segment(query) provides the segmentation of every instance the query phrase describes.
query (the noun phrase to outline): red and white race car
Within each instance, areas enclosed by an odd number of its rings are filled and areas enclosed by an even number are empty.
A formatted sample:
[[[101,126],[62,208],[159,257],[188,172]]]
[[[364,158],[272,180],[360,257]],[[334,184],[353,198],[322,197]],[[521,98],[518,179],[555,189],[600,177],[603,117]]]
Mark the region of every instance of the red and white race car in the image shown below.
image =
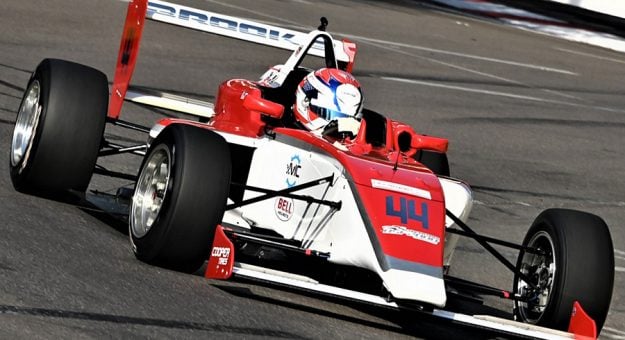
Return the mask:
[[[466,223],[473,203],[470,186],[449,176],[446,139],[417,134],[410,126],[365,108],[357,121],[333,121],[322,129],[306,130],[295,122],[293,108],[297,86],[312,70],[304,66],[305,58],[322,57],[326,68],[352,72],[356,50],[354,42],[334,40],[325,30],[327,23],[307,34],[161,1],[134,0],[130,2],[110,99],[106,76],[96,69],[66,61],[50,59],[42,61],[31,78],[20,107],[12,141],[10,163],[12,181],[17,190],[28,192],[86,191],[93,173],[136,180],[128,211],[129,233],[133,251],[142,262],[194,273],[208,260],[204,274],[209,278],[228,279],[231,275],[266,281],[353,300],[400,309],[417,310],[454,321],[513,334],[543,338],[596,337],[607,317],[614,277],[614,259],[611,237],[603,219],[587,213],[562,209],[547,209],[536,218],[521,245],[477,234]],[[146,18],[294,51],[285,63],[271,68],[257,81],[233,79],[221,83],[215,105],[160,93],[146,93],[129,88]],[[514,273],[513,290],[495,288],[446,275],[459,236],[473,238]],[[484,316],[460,314],[445,310],[448,300],[467,293],[493,295],[514,301],[516,321]],[[198,116],[200,120],[162,119],[149,128],[119,119],[124,99]],[[96,166],[98,157],[127,153],[144,156],[137,176],[118,173]],[[106,141],[103,134],[106,123],[148,133],[147,144],[125,146]],[[511,263],[494,248],[493,244],[520,250],[516,264]]]

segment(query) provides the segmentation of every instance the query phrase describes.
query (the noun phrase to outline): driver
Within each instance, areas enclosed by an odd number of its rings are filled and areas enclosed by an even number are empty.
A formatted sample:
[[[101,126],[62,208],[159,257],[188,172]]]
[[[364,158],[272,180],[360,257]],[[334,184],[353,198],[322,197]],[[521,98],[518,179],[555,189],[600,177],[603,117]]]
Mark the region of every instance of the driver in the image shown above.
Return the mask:
[[[360,126],[361,113],[363,100],[359,82],[349,73],[338,69],[330,68],[322,68],[307,75],[299,84],[296,91],[296,99],[293,110],[296,121],[305,128],[311,131],[325,134],[331,126],[332,132],[344,136],[351,134],[353,138],[357,133]]]

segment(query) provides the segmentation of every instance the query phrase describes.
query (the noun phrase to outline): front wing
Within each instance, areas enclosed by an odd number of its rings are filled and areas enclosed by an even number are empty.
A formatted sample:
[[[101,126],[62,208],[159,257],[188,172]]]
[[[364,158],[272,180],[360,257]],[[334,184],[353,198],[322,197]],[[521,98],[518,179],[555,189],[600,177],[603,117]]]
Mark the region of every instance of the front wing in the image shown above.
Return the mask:
[[[458,324],[476,327],[503,334],[540,339],[596,339],[597,335],[593,320],[587,315],[580,305],[576,302],[573,308],[569,332],[565,332],[487,315],[470,315],[448,311],[441,309],[423,309],[400,305],[393,301],[389,301],[380,296],[351,290],[320,283],[313,279],[303,276],[234,261],[234,246],[225,233],[223,227],[217,226],[216,233],[212,250],[205,273],[205,277],[213,279],[227,279],[233,276],[302,290],[347,300],[398,310],[409,310],[426,314]]]

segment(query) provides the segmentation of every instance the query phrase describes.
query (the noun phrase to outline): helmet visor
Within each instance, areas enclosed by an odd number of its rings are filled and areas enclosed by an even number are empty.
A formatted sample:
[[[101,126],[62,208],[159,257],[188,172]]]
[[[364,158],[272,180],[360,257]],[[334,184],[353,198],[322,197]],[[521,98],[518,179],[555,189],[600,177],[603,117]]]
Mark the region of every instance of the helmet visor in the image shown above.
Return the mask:
[[[312,104],[309,106],[311,111],[317,115],[318,117],[328,121],[330,121],[334,120],[338,118],[355,118],[354,115],[348,114],[342,112],[321,107]]]

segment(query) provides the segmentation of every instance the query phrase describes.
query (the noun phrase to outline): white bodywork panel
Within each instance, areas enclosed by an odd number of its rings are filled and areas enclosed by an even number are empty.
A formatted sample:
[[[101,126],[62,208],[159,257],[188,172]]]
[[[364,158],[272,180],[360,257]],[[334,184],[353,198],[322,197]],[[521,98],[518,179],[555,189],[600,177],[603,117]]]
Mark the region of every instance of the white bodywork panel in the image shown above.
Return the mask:
[[[440,182],[444,193],[446,210],[448,210],[462,221],[466,223],[468,219],[473,203],[472,191],[468,185],[460,181],[449,178],[439,177]],[[445,243],[443,264],[446,266],[450,265],[455,248],[460,235],[448,233],[445,236]],[[445,224],[447,228],[453,227],[455,224],[452,219],[446,216]]]
[[[214,104],[212,103],[166,93],[132,88],[128,90],[124,99],[130,101],[141,104],[171,110],[205,118],[209,118],[215,115],[214,110]]]
[[[322,284],[309,278],[278,271],[241,263],[236,263],[233,271],[236,276],[273,282],[312,291],[364,302],[376,305],[399,309],[399,305],[395,302],[390,302],[379,296]],[[538,326],[485,315],[470,315],[435,309],[430,313],[424,312],[434,316],[463,324],[539,339],[551,339],[555,340],[572,339],[576,338],[574,334],[550,329]]]
[[[446,301],[445,287],[442,272],[437,274],[420,272],[418,263],[411,267],[409,262],[405,269],[394,268],[384,271],[380,266],[348,180],[345,176],[343,167],[336,159],[315,151],[303,143],[299,147],[280,141],[280,136],[278,140],[264,139],[260,144],[255,138],[256,144],[246,185],[277,190],[284,189],[332,175],[334,179],[332,185],[324,184],[300,190],[293,193],[336,202],[341,201],[342,205],[339,211],[328,206],[285,197],[275,197],[228,211],[224,216],[224,222],[249,228],[252,226],[271,230],[286,238],[301,241],[304,248],[330,253],[329,261],[336,263],[369,269],[380,276],[389,292],[396,298],[407,299],[429,303],[438,306],[444,306]],[[470,193],[463,183],[447,179],[446,196],[464,198],[453,206],[453,210],[461,213],[470,210]],[[243,199],[253,198],[262,194],[247,189]],[[229,142],[234,141],[229,134],[223,134]]]

